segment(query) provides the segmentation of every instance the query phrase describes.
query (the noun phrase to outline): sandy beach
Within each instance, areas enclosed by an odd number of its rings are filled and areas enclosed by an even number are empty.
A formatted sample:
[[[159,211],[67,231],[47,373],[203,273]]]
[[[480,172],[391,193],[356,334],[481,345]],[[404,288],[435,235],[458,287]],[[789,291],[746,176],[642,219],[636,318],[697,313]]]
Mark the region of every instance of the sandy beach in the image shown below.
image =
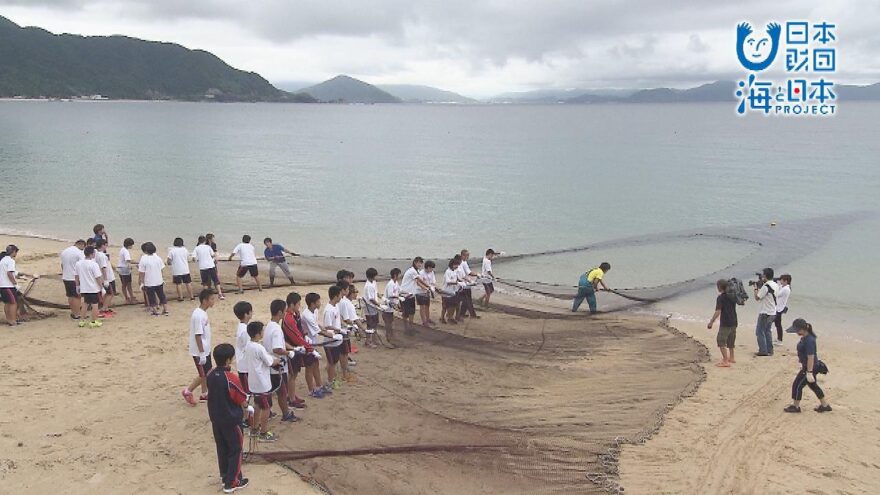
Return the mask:
[[[876,384],[880,376],[876,346],[838,342],[818,328],[820,357],[829,365],[830,373],[818,379],[835,410],[822,416],[812,410],[819,402],[809,390],[805,390],[801,414],[786,414],[781,410],[790,403],[791,383],[799,368],[796,349],[797,335],[786,334],[784,348],[777,347],[775,358],[759,358],[752,356],[756,349],[754,326],[739,329],[737,340],[738,364],[726,369],[706,364],[707,378],[694,396],[685,400],[668,414],[658,434],[644,444],[624,446],[621,457],[621,482],[627,493],[652,494],[704,493],[744,494],[763,493],[860,494],[877,493],[880,488],[880,425],[877,420],[880,409],[880,396]],[[713,350],[712,361],[718,361],[714,330],[710,331],[702,324],[674,322],[680,329]],[[753,313],[748,309],[740,311],[740,322],[752,322]]]
[[[801,487],[820,493],[866,493],[880,482],[878,428],[872,419],[880,408],[868,351],[822,345],[821,352],[833,371],[823,380],[836,411],[821,418],[810,410],[794,418],[781,414],[795,363],[791,349],[770,361],[753,361],[748,336],[740,337],[740,363],[731,370],[718,370],[707,360],[714,333],[681,325],[687,336],[654,320],[617,313],[592,318],[568,315],[564,305],[500,294],[496,301],[503,310],[482,312],[482,319],[402,338],[400,349],[361,350],[356,356],[358,382],[339,389],[331,398],[309,401],[299,424],[271,424],[281,440],[259,451],[302,451],[405,447],[410,453],[328,457],[274,463],[249,461],[242,470],[252,481],[247,493],[381,493],[385,494],[550,493],[601,493],[625,487],[627,493],[773,493]],[[178,393],[194,374],[185,345],[192,302],[170,303],[170,317],[150,317],[137,307],[124,307],[99,330],[79,329],[61,309],[54,316],[0,332],[0,344],[6,352],[0,370],[3,433],[0,437],[0,479],[9,493],[49,493],[63,483],[66,493],[217,493],[220,489],[210,425],[204,405],[188,407]],[[20,272],[50,275],[58,271],[57,254],[66,244],[51,240],[0,236],[0,244],[16,243],[22,250],[17,263]],[[263,321],[270,301],[287,295],[289,286],[227,297],[210,311],[215,343],[231,341],[235,321],[230,308],[240,297],[253,303]],[[41,280],[40,293],[62,290],[59,280]],[[301,293],[327,290],[323,286],[294,288]]]

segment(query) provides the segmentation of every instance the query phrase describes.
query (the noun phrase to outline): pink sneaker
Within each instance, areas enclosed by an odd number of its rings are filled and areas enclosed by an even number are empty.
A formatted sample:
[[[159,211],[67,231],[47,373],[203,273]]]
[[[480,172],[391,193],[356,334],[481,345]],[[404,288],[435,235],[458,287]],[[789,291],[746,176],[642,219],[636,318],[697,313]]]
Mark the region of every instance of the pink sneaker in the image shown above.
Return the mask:
[[[190,391],[186,389],[182,389],[181,393],[186,402],[192,406],[196,406],[198,404],[197,403],[191,391]]]

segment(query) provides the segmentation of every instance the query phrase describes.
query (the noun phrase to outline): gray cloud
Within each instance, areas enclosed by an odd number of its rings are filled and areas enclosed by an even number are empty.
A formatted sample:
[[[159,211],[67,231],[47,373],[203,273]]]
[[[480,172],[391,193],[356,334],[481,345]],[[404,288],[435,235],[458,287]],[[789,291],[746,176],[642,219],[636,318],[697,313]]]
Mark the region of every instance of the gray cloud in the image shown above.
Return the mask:
[[[834,19],[841,28],[840,52],[860,64],[841,70],[841,74],[880,78],[875,56],[880,37],[873,24],[880,16],[880,1],[854,0],[832,2],[784,0],[770,4],[760,0],[720,3],[697,0],[646,0],[622,2],[614,0],[561,0],[539,1],[451,0],[443,2],[420,0],[373,0],[366,2],[335,0],[265,0],[247,3],[229,0],[0,0],[0,5],[47,9],[61,16],[70,11],[84,16],[100,14],[118,20],[120,26],[171,23],[178,27],[197,20],[229,25],[278,49],[342,50],[346,53],[329,53],[313,72],[335,71],[377,76],[403,74],[413,77],[419,66],[431,65],[436,72],[462,71],[461,78],[518,77],[533,84],[588,85],[613,82],[624,85],[636,81],[705,81],[738,73],[733,44],[734,26],[745,19],[760,27],[769,20],[806,19]],[[213,51],[218,39],[198,39],[199,47]],[[334,40],[322,48],[322,41]]]

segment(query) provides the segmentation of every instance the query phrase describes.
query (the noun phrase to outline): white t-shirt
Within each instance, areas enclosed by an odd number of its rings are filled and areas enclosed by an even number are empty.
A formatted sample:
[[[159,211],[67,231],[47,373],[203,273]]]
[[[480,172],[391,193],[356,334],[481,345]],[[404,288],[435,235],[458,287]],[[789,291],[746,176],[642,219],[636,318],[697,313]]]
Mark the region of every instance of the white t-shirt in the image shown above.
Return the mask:
[[[194,309],[191,317],[189,337],[189,348],[191,355],[195,357],[208,356],[211,352],[211,330],[207,312],[199,307]],[[195,335],[201,335],[204,352],[199,352]]]
[[[305,339],[311,344],[317,343],[317,337],[321,331],[317,321],[317,314],[309,309],[305,309],[302,313],[302,322],[304,323]]]
[[[768,286],[773,289],[776,294],[778,294],[778,284],[772,281],[768,281],[757,291],[758,301],[760,305],[759,314],[774,315],[776,314],[776,303],[772,295],[768,293]]]
[[[363,298],[367,303],[364,309],[366,315],[377,315],[377,309],[374,304],[378,302],[378,288],[376,282],[367,280],[364,285],[364,294]]]
[[[172,276],[188,275],[190,272],[188,261],[189,253],[185,247],[170,247],[168,250],[168,258],[171,262],[171,268]]]
[[[113,265],[110,261],[109,256],[105,253],[101,253],[106,257],[107,261],[106,265],[104,269],[103,278],[104,276],[104,282],[107,283],[115,281],[115,273],[113,269]]]
[[[491,277],[492,267],[492,262],[488,257],[484,257],[482,261],[482,271],[481,275],[484,277]]]
[[[447,268],[444,275],[444,282],[443,289],[448,292],[455,292],[459,289],[458,284],[459,279],[457,271],[451,268]]]
[[[244,373],[248,373],[248,372],[244,358],[244,350],[247,344],[250,340],[250,337],[247,332],[247,324],[239,322],[236,331],[235,347],[237,368],[239,372]]]
[[[107,271],[109,267],[112,270],[110,261],[108,256],[104,252],[96,250],[95,253],[95,261],[98,265],[101,270],[101,276],[104,277],[104,283],[108,283],[113,279],[107,278]]]
[[[323,313],[323,321],[325,329],[335,332],[338,332],[341,328],[341,320],[339,311],[337,307],[328,303],[325,306]],[[333,341],[328,339],[328,344],[324,347],[336,347],[341,345],[341,341]]]
[[[144,273],[144,287],[154,287],[163,285],[164,281],[162,275],[162,271],[165,265],[164,261],[156,254],[144,255],[139,259],[138,269],[140,273]]]
[[[255,248],[249,243],[239,243],[234,249],[232,254],[240,256],[240,266],[251,266],[257,264],[257,260],[255,252]]]
[[[192,254],[198,264],[198,268],[201,270],[206,270],[215,267],[214,252],[210,245],[206,244],[202,244],[195,247]]]
[[[355,307],[351,300],[346,297],[341,299],[339,304],[337,306],[340,314],[340,318],[354,322],[359,319],[356,308]]]
[[[97,282],[97,278],[101,276],[101,271],[97,263],[92,259],[84,259],[77,262],[74,267],[75,274],[79,279],[80,294],[91,294],[100,293],[102,289],[101,285]]]
[[[117,267],[129,267],[132,259],[131,255],[128,249],[124,247],[122,247],[119,252]]]
[[[416,294],[418,290],[418,284],[416,283],[416,279],[419,274],[418,270],[414,267],[410,267],[404,274],[400,286],[400,291],[404,292],[408,294]]]
[[[16,285],[14,276],[11,280],[9,277],[9,272],[13,272],[15,275],[16,269],[15,260],[10,256],[5,256],[0,262],[0,288],[12,288]]]
[[[392,302],[399,295],[400,285],[396,282],[390,279],[386,284],[384,291],[384,296],[387,301]]]
[[[247,344],[243,353],[243,362],[244,368],[248,370],[248,387],[251,393],[265,393],[271,391],[271,383],[270,372],[274,359],[272,355],[267,352],[264,346],[251,340]]]
[[[61,252],[62,275],[62,279],[68,281],[74,281],[76,273],[75,274],[74,267],[77,262],[85,258],[83,251],[75,246],[70,246]]]
[[[280,325],[273,321],[269,321],[265,326],[262,342],[262,346],[271,354],[274,355],[273,350],[278,348],[285,349],[285,342],[282,329]],[[280,372],[274,368],[269,372],[272,374],[279,374]]]
[[[776,293],[777,298],[776,311],[777,313],[781,312],[786,308],[789,298],[791,291],[790,286],[786,285],[787,286],[780,286]]]
[[[429,286],[434,287],[436,283],[436,275],[434,271],[429,272],[423,269],[423,270],[419,272],[419,276],[418,277],[421,281]],[[428,291],[417,284],[416,294],[425,295],[429,292]]]
[[[472,273],[471,269],[470,269],[468,264],[467,261],[462,260],[459,269],[460,272],[466,277]]]

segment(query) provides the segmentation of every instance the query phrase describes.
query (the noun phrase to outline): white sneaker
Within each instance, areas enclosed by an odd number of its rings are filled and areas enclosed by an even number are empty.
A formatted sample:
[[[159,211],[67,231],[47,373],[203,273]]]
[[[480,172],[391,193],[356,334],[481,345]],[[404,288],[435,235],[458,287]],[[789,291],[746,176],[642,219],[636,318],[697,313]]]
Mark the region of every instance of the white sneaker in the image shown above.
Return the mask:
[[[781,341],[777,340],[773,342],[774,347],[775,346],[781,346],[783,345],[783,341]]]

